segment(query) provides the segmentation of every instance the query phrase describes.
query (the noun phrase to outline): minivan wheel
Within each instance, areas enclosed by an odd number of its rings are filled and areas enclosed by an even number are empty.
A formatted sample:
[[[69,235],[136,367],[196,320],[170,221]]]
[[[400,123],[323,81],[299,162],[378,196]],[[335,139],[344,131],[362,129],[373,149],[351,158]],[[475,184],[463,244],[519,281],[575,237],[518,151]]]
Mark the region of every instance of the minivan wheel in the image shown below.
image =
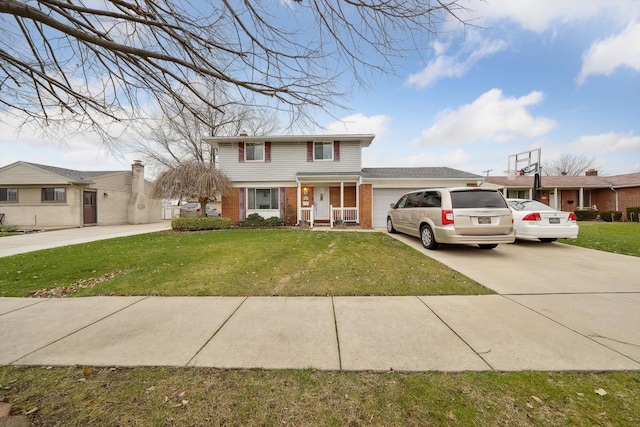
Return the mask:
[[[497,244],[478,244],[479,248],[484,249],[493,249],[497,247],[499,245]]]
[[[387,219],[387,231],[390,233],[396,233],[396,231],[393,225],[392,220],[389,216]]]
[[[424,247],[431,250],[438,248],[438,244],[436,241],[432,230],[429,225],[424,225],[421,229],[420,236],[421,234],[421,241]]]

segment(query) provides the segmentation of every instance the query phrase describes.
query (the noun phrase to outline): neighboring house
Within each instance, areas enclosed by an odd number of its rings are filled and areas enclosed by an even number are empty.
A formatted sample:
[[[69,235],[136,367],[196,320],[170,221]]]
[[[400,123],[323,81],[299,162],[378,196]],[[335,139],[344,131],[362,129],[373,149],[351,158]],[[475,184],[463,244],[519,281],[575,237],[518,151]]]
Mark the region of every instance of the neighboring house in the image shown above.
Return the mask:
[[[234,186],[233,194],[222,197],[222,215],[231,219],[234,223],[243,220],[250,214],[257,213],[266,218],[272,217],[289,218],[295,223],[306,222],[313,224],[324,223],[333,225],[335,221],[358,224],[365,228],[385,226],[387,213],[390,203],[396,202],[404,192],[431,186],[460,186],[475,185],[482,180],[481,176],[448,168],[362,168],[362,149],[368,147],[372,142],[374,135],[340,134],[336,135],[267,136],[208,137],[202,139],[218,150],[219,168],[229,176]]]
[[[623,211],[623,219],[626,219],[626,208],[640,206],[640,173],[635,173],[611,176],[598,176],[596,170],[590,170],[583,176],[541,176],[542,189],[539,191],[540,201],[556,209],[567,211],[572,211],[584,209],[595,209],[601,211]],[[533,176],[516,176],[514,180],[510,180],[506,177],[485,177],[485,182],[496,185],[503,189],[505,196],[515,198],[532,198]]]
[[[81,227],[91,225],[137,224],[160,222],[162,218],[161,200],[150,198],[152,184],[144,179],[144,167],[140,161],[133,162],[132,171],[79,171],[20,161],[0,168],[0,214],[4,214],[3,224],[16,226],[21,229]]]

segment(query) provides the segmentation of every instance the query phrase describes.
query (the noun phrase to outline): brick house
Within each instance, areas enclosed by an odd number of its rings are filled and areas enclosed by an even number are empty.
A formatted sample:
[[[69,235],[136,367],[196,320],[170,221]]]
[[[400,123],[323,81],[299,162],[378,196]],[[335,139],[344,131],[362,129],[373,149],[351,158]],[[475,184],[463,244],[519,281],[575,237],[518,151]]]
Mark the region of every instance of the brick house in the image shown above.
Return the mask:
[[[0,168],[0,214],[4,214],[1,222],[6,225],[13,225],[21,229],[48,228],[66,228],[96,225],[137,224],[157,222],[162,221],[162,207],[161,200],[150,198],[152,184],[144,179],[144,167],[141,162],[134,162],[131,171],[80,171],[19,161]]]
[[[564,211],[572,211],[584,209],[595,209],[601,211],[623,211],[623,220],[627,220],[626,215],[626,208],[640,206],[640,173],[634,173],[610,176],[599,176],[595,170],[588,170],[584,176],[541,176],[542,189],[539,191],[540,201],[556,209]],[[496,185],[503,189],[505,196],[516,198],[532,198],[533,176],[516,176],[514,180],[510,180],[506,177],[491,176],[485,178],[485,182]]]
[[[362,151],[372,143],[374,134],[335,134],[331,135],[311,135],[208,137],[202,139],[217,149],[219,169],[229,175],[234,187],[231,195],[223,196],[221,206],[223,216],[231,218],[234,223],[244,220],[250,214],[257,213],[266,219],[273,216],[288,219],[290,224],[298,224],[304,221],[313,225],[324,224],[333,226],[338,221],[359,225],[364,228],[384,227],[390,203],[395,202],[405,192],[431,186],[458,186],[475,185],[482,180],[481,176],[449,168],[362,168]]]

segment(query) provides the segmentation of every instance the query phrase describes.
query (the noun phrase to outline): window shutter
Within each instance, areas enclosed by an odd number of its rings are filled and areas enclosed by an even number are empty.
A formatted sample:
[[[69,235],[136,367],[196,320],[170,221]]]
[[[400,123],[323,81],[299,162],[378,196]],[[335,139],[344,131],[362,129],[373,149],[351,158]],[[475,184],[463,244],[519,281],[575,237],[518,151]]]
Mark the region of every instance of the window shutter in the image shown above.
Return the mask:
[[[309,141],[308,143],[307,141],[307,162],[313,162],[313,150],[314,146],[313,142]]]
[[[340,161],[340,141],[334,141],[333,147],[334,153],[334,161]]]
[[[244,162],[244,142],[239,142],[238,145],[238,160],[240,163]]]
[[[285,187],[280,187],[279,189],[279,193],[280,213],[280,218],[284,220],[285,219],[286,211],[286,191]]]
[[[239,188],[239,221],[242,221],[246,219],[246,197],[245,193],[246,193],[245,188]]]
[[[265,142],[264,145],[265,157],[265,162],[271,162],[271,142]]]

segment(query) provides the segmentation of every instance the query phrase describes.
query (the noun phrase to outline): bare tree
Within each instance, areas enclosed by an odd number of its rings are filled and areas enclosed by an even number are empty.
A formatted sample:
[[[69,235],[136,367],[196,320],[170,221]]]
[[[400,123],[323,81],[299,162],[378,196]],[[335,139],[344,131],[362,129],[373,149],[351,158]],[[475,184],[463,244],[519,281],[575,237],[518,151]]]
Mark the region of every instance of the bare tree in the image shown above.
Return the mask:
[[[0,0],[0,107],[6,112],[36,123],[44,129],[76,123],[79,131],[92,128],[110,137],[109,122],[125,123],[132,119],[144,117],[153,105],[165,111],[170,105],[178,105],[206,123],[201,111],[192,106],[191,99],[197,99],[211,108],[225,111],[226,107],[205,96],[206,89],[215,86],[226,92],[226,99],[240,100],[249,105],[264,105],[288,111],[291,121],[310,118],[309,107],[329,108],[339,105],[343,89],[352,86],[346,78],[365,84],[370,72],[393,73],[397,58],[422,52],[429,37],[440,32],[442,24],[451,20],[467,25],[462,17],[466,9],[458,0],[299,0],[293,1],[202,0],[194,3],[188,0],[102,0],[102,6],[80,0]]]
[[[206,216],[206,204],[217,199],[218,196],[224,196],[229,194],[232,189],[232,184],[228,177],[221,171],[215,168],[214,164],[207,164],[197,161],[193,161],[184,163],[168,169],[160,174],[154,183],[152,192],[152,196],[158,198],[176,198],[180,200],[184,197],[198,200],[201,206],[201,216]]]
[[[196,161],[206,164],[216,165],[216,153],[210,144],[203,142],[202,138],[208,136],[237,135],[242,132],[252,135],[264,135],[275,132],[279,127],[276,115],[273,111],[262,108],[230,103],[224,114],[218,110],[210,108],[207,104],[199,103],[199,116],[207,119],[206,123],[178,105],[168,106],[167,111],[160,120],[147,127],[148,132],[141,138],[128,144],[127,150],[143,158],[148,165],[161,169],[171,168],[190,161]]]
[[[557,159],[544,163],[542,169],[544,175],[551,176],[559,176],[564,175],[577,176],[582,175],[589,169],[594,168],[596,163],[594,158],[588,157],[583,155],[569,154],[562,154]]]

